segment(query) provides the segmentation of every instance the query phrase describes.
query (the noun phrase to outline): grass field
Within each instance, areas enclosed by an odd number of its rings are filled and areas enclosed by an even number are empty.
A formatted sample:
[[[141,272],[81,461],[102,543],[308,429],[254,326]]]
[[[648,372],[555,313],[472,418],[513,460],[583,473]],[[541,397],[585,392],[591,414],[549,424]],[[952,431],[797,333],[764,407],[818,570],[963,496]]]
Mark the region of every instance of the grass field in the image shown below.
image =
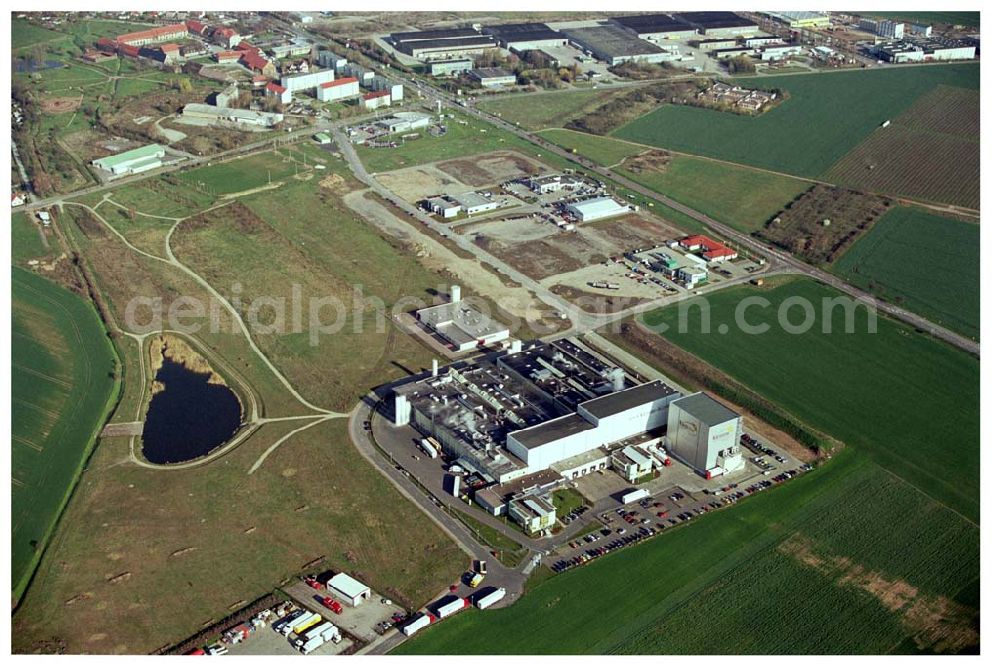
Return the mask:
[[[887,127],[880,129],[848,153],[828,170],[827,179],[851,187],[978,209],[980,205],[980,91],[941,85],[926,93]]]
[[[579,155],[586,157],[603,166],[612,166],[631,156],[636,155],[644,151],[645,147],[609,137],[598,136],[570,130],[557,128],[544,130],[537,133],[542,137],[570,151],[576,150]]]
[[[670,326],[663,336],[788,410],[805,423],[867,453],[887,469],[968,518],[979,520],[979,366],[976,358],[891,320],[879,316],[876,333],[868,333],[868,316],[860,309],[855,316],[855,334],[846,333],[844,307],[835,308],[827,318],[830,333],[822,333],[822,300],[840,295],[834,289],[800,278],[763,291],[749,287],[737,287],[710,295],[710,329],[703,334],[698,307],[690,312],[688,333],[682,332],[678,307],[669,307],[644,316],[646,324]],[[778,311],[785,299],[803,299],[814,307],[817,322],[803,334],[790,334],[779,326]],[[747,325],[769,324],[771,329],[757,334],[739,331],[734,312],[743,299],[752,296],[763,296],[770,305],[755,304],[746,311]],[[789,308],[786,321],[796,326],[804,320],[803,306]],[[728,326],[728,334],[716,333],[721,325]],[[935,390],[946,377],[947,390]]]
[[[740,231],[749,232],[759,230],[776,213],[810,186],[808,182],[779,175],[701,158],[673,155],[669,165],[664,168],[630,170],[628,160],[615,170],[638,183],[687,205]]]
[[[118,387],[117,360],[97,314],[88,302],[39,276],[19,268],[12,269],[12,447],[11,546],[13,598],[21,596],[91,450],[98,431],[108,415]]]
[[[182,172],[177,177],[179,181],[192,185],[203,193],[218,195],[232,194],[266,186],[279,180],[292,178],[299,173],[312,172],[315,164],[327,161],[331,158],[330,154],[310,144],[299,144],[292,148],[282,148],[275,152],[264,152]]]
[[[34,24],[28,21],[15,19],[11,23],[11,49],[16,50],[26,48],[38,44],[64,40],[70,38],[66,34],[48,29]]]
[[[833,271],[852,283],[886,300],[900,303],[909,310],[975,339],[979,338],[980,304],[980,226],[940,216],[915,207],[897,206],[891,210],[834,265]],[[948,280],[928,280],[924,266],[937,264],[948,267]]]
[[[923,12],[917,11],[884,11],[882,12],[861,12],[861,16],[867,16],[892,19],[899,21],[910,21],[928,24],[941,24],[960,25],[978,27],[980,23],[980,12],[963,12],[927,11]]]
[[[978,586],[978,529],[877,467],[862,453],[849,450],[809,475],[667,533],[645,543],[536,584],[527,595],[511,607],[486,613],[470,610],[422,632],[396,650],[401,654],[673,653],[887,653],[912,644],[912,649],[958,651],[979,645],[972,615],[979,610],[955,600]],[[938,618],[925,611],[930,607],[946,609]]]
[[[901,114],[924,93],[941,84],[978,90],[980,69],[976,63],[951,65],[754,78],[753,86],[762,88],[779,87],[788,91],[791,97],[773,110],[757,118],[681,106],[666,105],[614,131],[614,136],[640,143],[752,165],[801,176],[818,178],[840,158],[879,128],[882,122]]]
[[[19,262],[46,257],[50,254],[50,250],[43,241],[39,224],[23,212],[18,212],[11,215],[11,236],[12,258],[14,262]]]
[[[277,439],[304,424],[299,421],[266,424],[232,452],[202,467],[164,472],[127,464],[128,442],[120,437],[102,441],[34,582],[15,617],[16,651],[142,653],[176,642],[300,572],[305,564],[322,557],[322,565],[351,572],[406,606],[420,605],[456,578],[468,561],[452,542],[364,461],[349,441],[344,420],[335,420],[292,436],[264,458]],[[290,282],[338,294],[351,284],[392,304],[397,296],[445,283],[344,208],[339,196],[357,184],[342,181],[335,188],[319,184],[328,176],[348,173],[342,163],[323,152],[330,162],[308,180],[286,179],[280,191],[245,196],[178,229],[173,243],[178,256],[230,296],[234,280],[244,285],[243,297],[288,295]],[[328,408],[351,408],[366,388],[429,366],[430,353],[387,321],[379,332],[377,311],[363,307],[364,328],[322,338],[319,347],[309,347],[303,333],[257,340],[296,388]],[[65,230],[77,245],[116,321],[123,322],[127,304],[135,298],[162,298],[169,304],[180,295],[210,301],[199,285],[172,266],[138,256],[78,207],[68,206]],[[263,416],[292,416],[306,411],[262,364],[225,314],[214,331],[205,317],[194,337],[216,366],[248,382],[262,405]],[[152,194],[133,190],[138,211],[156,214],[190,206],[167,188]],[[131,420],[140,403],[135,393],[137,365],[126,360],[128,410],[116,414],[115,420]],[[136,355],[136,343],[122,338],[122,350]]]
[[[585,113],[589,108],[596,107],[617,91],[614,90],[591,89],[583,91],[566,91],[537,93],[524,95],[507,95],[483,101],[477,106],[482,110],[498,116],[511,123],[519,124],[522,128],[533,131],[545,128],[556,128],[561,127],[578,115]]]

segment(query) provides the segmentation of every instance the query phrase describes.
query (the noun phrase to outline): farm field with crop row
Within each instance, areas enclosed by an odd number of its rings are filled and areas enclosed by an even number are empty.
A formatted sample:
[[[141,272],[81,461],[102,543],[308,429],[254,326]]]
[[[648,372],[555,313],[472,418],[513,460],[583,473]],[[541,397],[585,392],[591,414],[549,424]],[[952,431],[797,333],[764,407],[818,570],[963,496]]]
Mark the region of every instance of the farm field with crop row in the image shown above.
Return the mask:
[[[13,597],[20,597],[50,537],[53,528],[75,484],[117,393],[117,359],[93,306],[75,294],[29,271],[14,267],[12,274],[12,448],[11,545]]]
[[[899,21],[910,21],[928,24],[946,24],[970,26],[980,26],[980,12],[944,11],[882,11],[880,12],[861,12],[861,16],[867,16],[892,19]]]
[[[47,256],[51,253],[43,241],[38,223],[26,213],[18,212],[11,215],[11,235],[12,259],[17,262],[40,258]]]
[[[877,332],[869,333],[869,315],[863,307],[854,308],[854,333],[848,333],[846,307],[828,307],[829,314],[824,316],[824,300],[845,296],[831,288],[806,279],[793,279],[766,290],[745,286],[719,291],[707,297],[709,325],[703,329],[701,308],[695,304],[684,317],[675,305],[645,315],[644,324],[669,327],[661,334],[669,341],[713,365],[809,425],[867,453],[881,465],[971,520],[979,520],[979,365],[977,359],[912,328],[880,316],[875,321]],[[779,310],[785,306],[788,325],[797,327],[806,320],[806,302],[815,314],[814,324],[798,334],[784,330],[779,322]],[[750,296],[764,298],[745,309],[745,325],[740,325],[735,313],[742,301]],[[933,390],[946,377],[948,390]],[[688,320],[687,332],[682,329],[683,318]]]
[[[852,187],[978,209],[980,204],[980,124],[979,120],[980,96],[978,91],[939,85],[919,99],[911,108],[893,120],[890,126],[880,129],[838,161],[826,174],[830,180]]]
[[[924,646],[934,630],[910,624],[908,611],[939,601],[953,612],[940,625],[956,641],[936,645],[947,650],[961,649],[979,636],[966,630],[971,622],[967,607],[951,598],[978,584],[978,529],[886,472],[857,450],[847,450],[813,473],[664,534],[642,544],[541,582],[511,607],[485,613],[470,609],[422,632],[395,651],[402,654],[674,653],[769,652],[865,653],[888,652],[907,639]],[[876,586],[865,590],[863,580],[891,581],[914,593],[898,606]],[[720,645],[714,623],[702,623],[704,616],[719,617],[721,627],[733,640]],[[855,565],[855,569],[812,570],[804,561]],[[913,534],[927,535],[926,547],[913,548]],[[856,512],[863,506],[867,516],[859,521]],[[870,578],[848,579],[852,571]],[[879,502],[872,508],[865,502],[869,496]],[[908,551],[905,557],[895,557],[899,548]],[[821,602],[832,597],[837,604]]]
[[[801,176],[819,178],[840,158],[878,129],[881,123],[902,113],[924,93],[942,84],[963,88],[979,89],[979,64],[956,64],[866,71],[848,71],[751,79],[753,86],[765,89],[779,87],[790,92],[790,98],[774,109],[756,118],[690,107],[666,105],[615,130],[613,136],[649,145],[733,161]]]
[[[575,151],[579,154],[603,166],[613,166],[627,158],[641,153],[649,149],[644,146],[611,137],[599,136],[572,130],[557,128],[543,130],[536,133],[541,137],[569,151]]]
[[[980,304],[979,272],[980,264],[980,229],[978,225],[932,214],[922,209],[906,206],[897,206],[892,209],[834,265],[833,270],[853,284],[885,300],[899,303],[908,309],[974,339],[979,338]],[[936,264],[948,267],[948,280],[927,280],[925,266]]]

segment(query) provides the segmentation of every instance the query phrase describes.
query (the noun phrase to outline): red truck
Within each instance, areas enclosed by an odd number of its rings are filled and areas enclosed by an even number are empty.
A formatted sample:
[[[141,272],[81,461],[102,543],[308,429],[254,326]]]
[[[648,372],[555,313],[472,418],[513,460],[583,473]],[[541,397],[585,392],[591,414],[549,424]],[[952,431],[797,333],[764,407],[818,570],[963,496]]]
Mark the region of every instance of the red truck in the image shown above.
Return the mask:
[[[343,611],[343,607],[339,602],[328,596],[323,598],[322,603],[325,607],[331,610],[336,614],[340,615]]]

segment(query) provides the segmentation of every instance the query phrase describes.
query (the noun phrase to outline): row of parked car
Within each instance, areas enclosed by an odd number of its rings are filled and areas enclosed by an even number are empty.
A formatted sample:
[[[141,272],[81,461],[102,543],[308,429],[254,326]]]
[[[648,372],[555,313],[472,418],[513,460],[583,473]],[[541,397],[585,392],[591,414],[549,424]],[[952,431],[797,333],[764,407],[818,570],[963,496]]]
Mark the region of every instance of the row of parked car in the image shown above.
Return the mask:
[[[576,520],[585,512],[590,508],[584,505],[582,505],[575,508],[566,515],[559,519],[566,525],[568,525],[572,522]]]
[[[564,560],[558,561],[551,566],[552,570],[558,573],[580,566],[592,560],[614,551],[634,544],[656,535],[657,529],[650,527],[640,527],[638,531],[629,535],[614,539],[602,546],[589,549],[577,556]]]

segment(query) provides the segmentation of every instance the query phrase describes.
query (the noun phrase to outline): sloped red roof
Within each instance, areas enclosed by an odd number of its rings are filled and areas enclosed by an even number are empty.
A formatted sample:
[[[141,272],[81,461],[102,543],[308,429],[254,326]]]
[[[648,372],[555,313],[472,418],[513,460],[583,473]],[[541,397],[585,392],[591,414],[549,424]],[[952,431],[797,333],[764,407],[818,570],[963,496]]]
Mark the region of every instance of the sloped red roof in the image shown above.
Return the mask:
[[[376,91],[365,94],[362,98],[366,100],[382,97],[389,96],[391,92],[387,91]]]
[[[267,91],[280,95],[285,93],[287,89],[279,84],[274,82],[267,83],[266,89]]]
[[[188,27],[184,24],[172,24],[146,30],[120,35],[115,39],[119,42],[127,42],[145,39],[156,39],[180,32],[186,32]]]

